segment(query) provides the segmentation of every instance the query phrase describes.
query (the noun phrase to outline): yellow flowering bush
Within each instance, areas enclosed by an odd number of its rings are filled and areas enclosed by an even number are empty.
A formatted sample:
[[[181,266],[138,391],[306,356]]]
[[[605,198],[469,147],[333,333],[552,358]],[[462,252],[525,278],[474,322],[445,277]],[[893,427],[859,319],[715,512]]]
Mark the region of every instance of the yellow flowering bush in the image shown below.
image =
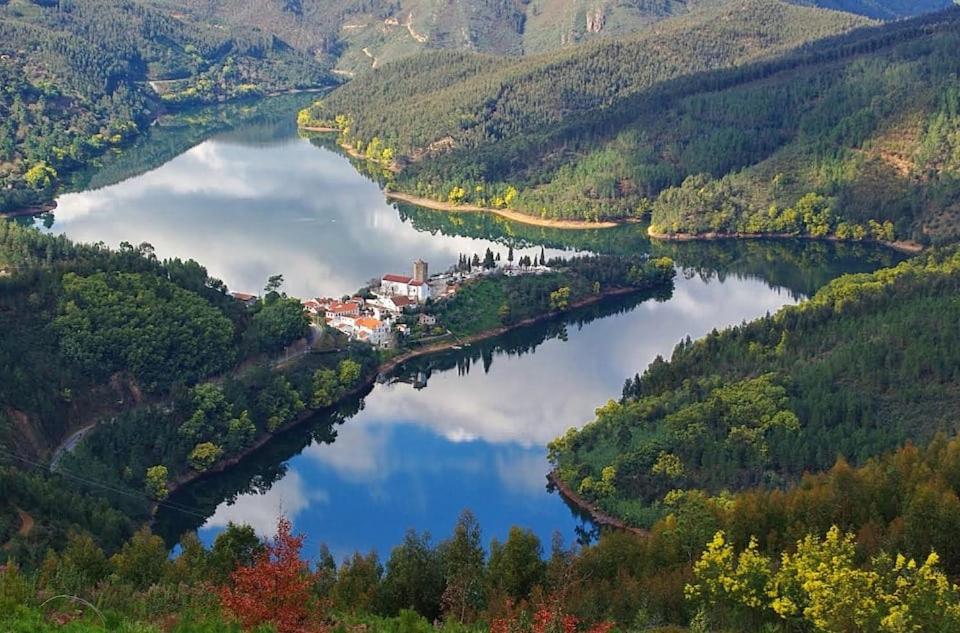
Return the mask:
[[[960,632],[960,588],[952,584],[940,569],[938,556],[932,552],[921,566],[900,554],[894,559],[883,554],[866,565],[857,564],[855,538],[833,526],[824,537],[809,535],[797,543],[795,552],[783,554],[775,571],[771,559],[759,551],[755,538],[738,554],[722,532],[716,533],[694,566],[695,583],[686,586],[686,599],[698,602],[711,619],[722,626],[733,625],[738,630],[757,630],[765,624],[784,631],[809,630],[826,633],[919,633],[929,631],[944,633]]]

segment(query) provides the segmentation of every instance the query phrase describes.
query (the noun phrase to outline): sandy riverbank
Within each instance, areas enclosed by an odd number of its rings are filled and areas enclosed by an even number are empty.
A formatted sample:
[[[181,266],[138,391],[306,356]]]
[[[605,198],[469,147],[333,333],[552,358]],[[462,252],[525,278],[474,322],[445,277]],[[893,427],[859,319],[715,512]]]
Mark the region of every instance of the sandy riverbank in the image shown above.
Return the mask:
[[[510,209],[501,209],[443,202],[399,192],[390,191],[385,194],[390,199],[397,200],[429,209],[456,213],[467,212],[482,212],[494,214],[515,222],[542,227],[571,230],[598,229],[614,228],[623,225],[627,221],[601,221],[595,222],[580,220],[563,220],[538,217]]]

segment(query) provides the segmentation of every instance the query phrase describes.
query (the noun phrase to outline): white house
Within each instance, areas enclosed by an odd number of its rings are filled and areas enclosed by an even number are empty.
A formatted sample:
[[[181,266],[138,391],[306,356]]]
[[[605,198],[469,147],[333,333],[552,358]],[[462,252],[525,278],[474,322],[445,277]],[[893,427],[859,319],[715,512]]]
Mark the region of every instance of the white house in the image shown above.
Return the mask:
[[[405,297],[420,303],[424,302],[430,295],[430,288],[426,281],[415,280],[411,277],[400,275],[389,274],[382,277],[381,282],[380,293],[389,296],[394,296]]]
[[[353,300],[343,302],[336,302],[327,306],[325,315],[327,319],[334,320],[338,318],[347,316],[352,317],[359,317],[361,305],[359,301]]]
[[[357,331],[357,335],[361,340],[365,340],[375,347],[389,347],[392,343],[392,336],[390,322],[370,317],[357,318],[354,323]]]

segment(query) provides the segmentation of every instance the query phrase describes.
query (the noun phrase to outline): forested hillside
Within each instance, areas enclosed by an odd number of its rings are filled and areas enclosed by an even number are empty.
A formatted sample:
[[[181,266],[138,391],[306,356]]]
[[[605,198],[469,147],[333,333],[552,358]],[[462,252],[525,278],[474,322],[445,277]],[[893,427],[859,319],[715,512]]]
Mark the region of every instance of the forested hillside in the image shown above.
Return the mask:
[[[74,170],[126,144],[144,128],[159,109],[263,95],[274,91],[333,84],[331,76],[314,60],[270,34],[240,26],[227,30],[158,10],[145,3],[91,0],[51,3],[16,0],[0,4],[0,182],[0,212],[49,201],[59,182]]]
[[[605,116],[602,112],[620,101],[670,79],[710,69],[733,66],[793,48],[813,38],[827,36],[866,24],[864,20],[845,14],[796,7],[774,0],[751,0],[743,6],[704,10],[688,17],[669,20],[652,30],[628,37],[546,55],[514,60],[475,56],[460,52],[433,53],[388,66],[335,92],[315,109],[315,118],[333,118],[339,114],[349,117],[349,140],[362,150],[375,137],[398,153],[413,159],[433,143],[446,149],[471,147],[528,134],[578,115]]]
[[[801,485],[784,491],[756,491],[712,497],[699,492],[678,493],[670,499],[670,514],[643,536],[621,531],[604,533],[592,546],[568,546],[556,538],[548,549],[532,531],[514,526],[505,540],[487,540],[475,516],[466,510],[443,541],[412,531],[387,554],[355,552],[338,562],[324,544],[314,557],[283,518],[273,539],[261,541],[251,527],[230,524],[208,548],[192,533],[183,536],[179,553],[172,558],[162,540],[142,529],[111,556],[87,535],[76,531],[34,565],[7,564],[0,579],[0,626],[31,633],[64,630],[56,623],[66,621],[76,633],[112,631],[189,633],[252,630],[264,625],[282,633],[322,629],[409,632],[607,633],[611,631],[732,631],[879,633],[900,630],[955,632],[960,629],[960,590],[950,582],[960,563],[954,535],[960,516],[959,441],[939,438],[923,449],[909,446],[855,469],[840,461],[827,473],[805,478]],[[70,602],[42,604],[50,595],[70,595],[98,606],[85,614]]]
[[[839,457],[858,463],[910,441],[927,442],[937,431],[957,432],[960,354],[956,325],[960,320],[960,255],[953,251],[924,255],[876,273],[841,277],[798,306],[784,308],[775,315],[692,342],[680,342],[669,363],[658,357],[643,374],[626,383],[622,400],[599,408],[596,421],[553,442],[550,455],[561,481],[615,515],[643,525],[662,513],[674,489],[703,489],[714,493],[754,485],[779,485],[796,480],[804,471],[824,471]]]
[[[146,517],[145,479],[147,466],[168,464],[172,475],[187,467],[187,457],[231,420],[229,402],[194,424],[193,432],[177,435],[177,427],[194,413],[193,390],[205,379],[230,375],[241,360],[254,360],[277,352],[306,333],[307,323],[300,302],[272,290],[251,310],[227,295],[225,286],[194,261],[158,260],[149,245],[122,244],[119,250],[76,244],[9,221],[0,221],[0,478],[4,492],[0,501],[0,540],[5,540],[16,514],[14,506],[30,513],[43,527],[36,540],[42,550],[76,524],[95,533],[104,545],[120,543],[136,520]],[[137,436],[147,446],[145,458],[156,459],[134,473],[129,467],[137,463],[135,443],[129,443],[98,477],[99,484],[65,475],[70,482],[69,493],[46,472],[56,446],[72,432],[108,417],[115,435],[144,423]],[[258,404],[246,404],[234,414],[242,421],[225,447],[211,445],[200,451],[239,451],[261,434],[287,421],[302,410],[285,409],[284,387],[267,372],[244,378],[230,394],[235,400],[251,388],[264,394]],[[91,520],[92,507],[108,507],[102,486],[114,484],[111,510],[105,513],[102,532]],[[183,408],[158,408],[153,405],[179,395]],[[73,472],[91,474],[98,471],[89,465]],[[161,422],[169,418],[178,423],[168,428]],[[104,432],[102,442],[109,443],[110,432]],[[274,396],[271,384],[284,393]]]
[[[812,38],[849,29],[857,24],[851,16],[757,0],[724,19],[723,7],[660,23],[656,29],[628,38],[507,64],[450,53],[415,58],[389,68],[391,76],[414,77],[420,93],[406,94],[383,71],[346,87],[309,112],[310,120],[338,119],[346,141],[360,149],[387,148],[400,170],[391,186],[429,198],[513,208],[543,217],[597,219],[651,215],[657,232],[785,233],[860,239],[948,241],[956,228],[955,89],[957,39],[960,35],[960,11],[954,10],[800,45]],[[470,68],[481,72],[458,82]],[[750,62],[780,50],[781,56]]]

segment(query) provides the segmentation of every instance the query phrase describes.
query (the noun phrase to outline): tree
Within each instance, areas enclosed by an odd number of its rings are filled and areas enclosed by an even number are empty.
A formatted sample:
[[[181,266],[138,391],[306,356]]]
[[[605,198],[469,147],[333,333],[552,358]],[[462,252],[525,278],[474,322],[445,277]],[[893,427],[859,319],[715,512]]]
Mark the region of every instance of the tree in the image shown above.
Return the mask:
[[[449,192],[447,198],[448,202],[457,205],[463,202],[464,199],[466,198],[467,192],[465,188],[458,186],[454,186]]]
[[[394,615],[405,609],[416,611],[431,620],[437,619],[441,612],[441,601],[444,579],[442,564],[437,551],[431,546],[428,534],[419,535],[412,529],[406,533],[403,543],[393,549],[386,565],[386,571],[382,585],[383,608],[387,614]]]
[[[512,264],[514,260],[514,251],[512,246],[511,244],[508,248],[507,261]]]
[[[569,302],[571,291],[569,287],[562,287],[557,290],[550,293],[550,298],[549,298],[551,310],[558,311],[566,310],[569,306]]]
[[[330,406],[336,397],[338,391],[339,385],[337,373],[330,369],[318,369],[314,374],[312,384],[313,391],[311,404],[313,408],[320,408]]]
[[[337,573],[337,579],[333,591],[334,603],[337,609],[350,613],[367,612],[371,611],[376,602],[383,569],[375,552],[371,552],[365,556],[356,551],[351,557],[343,561]]]
[[[351,359],[343,359],[338,366],[338,379],[340,384],[345,387],[351,387],[359,381],[362,373],[362,365]]]
[[[232,453],[241,450],[250,444],[256,436],[257,429],[248,411],[244,410],[239,416],[230,420],[228,424],[226,438],[224,444],[226,450]]]
[[[542,559],[542,548],[539,539],[532,531],[514,526],[510,529],[508,538],[503,544],[496,540],[491,543],[488,576],[493,588],[518,601],[528,598],[534,587],[543,583],[545,576],[545,564]]]
[[[33,165],[24,175],[24,180],[31,188],[41,190],[50,188],[55,182],[57,178],[57,172],[50,165],[42,161]]]
[[[281,351],[287,345],[297,339],[305,336],[309,327],[309,319],[302,304],[296,298],[278,297],[273,300],[260,303],[257,311],[252,318],[252,325],[248,333],[248,339],[255,350],[268,353]]]
[[[276,274],[269,277],[264,289],[265,297],[271,297],[276,298],[284,282],[283,274]]]
[[[162,465],[157,465],[147,469],[145,479],[145,485],[147,493],[155,499],[162,500],[168,496],[169,492],[167,487],[168,473],[167,467]]]
[[[48,583],[56,580],[56,590],[79,594],[88,591],[109,575],[110,571],[110,564],[103,551],[88,533],[83,533],[72,531],[68,534],[66,546],[59,558],[56,574],[56,579],[48,579]]]
[[[494,255],[491,249],[488,247],[486,250],[482,264],[484,269],[493,269],[496,265]]]
[[[151,534],[148,528],[142,528],[111,559],[111,566],[120,581],[128,583],[138,590],[142,590],[158,582],[163,578],[170,563],[166,546],[161,537]]]
[[[441,544],[439,550],[443,568],[445,587],[442,597],[442,606],[445,616],[461,622],[472,622],[484,605],[484,560],[485,556],[481,541],[480,526],[474,514],[469,510],[464,510],[461,514],[450,539]]]
[[[232,413],[232,406],[228,401],[221,387],[213,383],[205,383],[195,387],[192,392],[194,404],[196,408],[191,417],[180,426],[179,432],[182,437],[199,442],[214,437],[228,421]]]
[[[223,449],[211,442],[205,442],[196,445],[189,455],[188,460],[191,466],[196,470],[201,472],[206,470],[215,463],[223,455]]]
[[[320,625],[323,615],[318,603],[310,591],[311,584],[307,565],[300,557],[303,541],[303,535],[293,535],[289,520],[283,517],[278,520],[276,536],[265,547],[252,565],[238,567],[231,575],[229,584],[219,590],[222,607],[236,617],[245,628],[253,628],[265,624],[272,624],[278,633],[299,633]]]
[[[237,525],[231,521],[223,531],[217,535],[211,550],[211,565],[219,582],[225,582],[232,572],[239,567],[251,567],[265,551],[265,547],[263,543],[257,536],[253,528],[248,525]]]

